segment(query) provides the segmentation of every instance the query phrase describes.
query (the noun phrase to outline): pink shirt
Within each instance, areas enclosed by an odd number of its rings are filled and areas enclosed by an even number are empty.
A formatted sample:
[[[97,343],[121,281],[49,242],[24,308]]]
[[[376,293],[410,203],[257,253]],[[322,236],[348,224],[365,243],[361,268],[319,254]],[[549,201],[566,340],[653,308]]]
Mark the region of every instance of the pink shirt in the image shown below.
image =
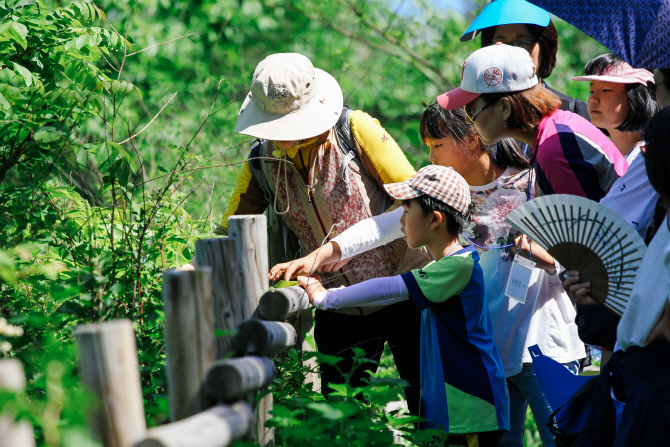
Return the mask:
[[[537,175],[536,186],[537,195],[564,194],[576,195],[599,201],[607,192],[615,181],[626,172],[628,164],[615,145],[601,131],[579,115],[564,110],[557,110],[541,121],[537,129],[533,145],[533,167]]]

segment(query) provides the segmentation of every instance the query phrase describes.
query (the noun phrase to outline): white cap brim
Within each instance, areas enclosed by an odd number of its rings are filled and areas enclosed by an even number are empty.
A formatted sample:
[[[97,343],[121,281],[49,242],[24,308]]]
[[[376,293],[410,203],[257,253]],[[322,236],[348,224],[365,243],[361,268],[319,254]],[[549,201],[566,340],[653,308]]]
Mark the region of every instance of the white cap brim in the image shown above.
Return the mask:
[[[238,133],[272,141],[285,141],[302,140],[320,135],[332,128],[338,120],[342,112],[343,106],[343,96],[341,88],[335,79],[325,71],[315,68],[315,75],[318,87],[315,97],[307,105],[287,114],[271,114],[260,110],[251,99],[251,94],[248,94],[240,110],[235,131]]]
[[[649,79],[644,79],[643,77],[631,75],[632,76],[620,76],[598,75],[586,75],[584,76],[579,76],[571,78],[574,81],[597,81],[613,83],[620,84],[640,84],[646,86],[648,82],[653,83],[653,76]]]

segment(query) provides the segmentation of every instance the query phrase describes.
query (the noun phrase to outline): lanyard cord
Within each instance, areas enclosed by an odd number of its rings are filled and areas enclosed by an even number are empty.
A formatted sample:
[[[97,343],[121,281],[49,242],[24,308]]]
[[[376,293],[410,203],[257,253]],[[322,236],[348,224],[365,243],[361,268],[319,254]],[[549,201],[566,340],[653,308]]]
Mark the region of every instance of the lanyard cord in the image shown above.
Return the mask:
[[[278,215],[283,215],[287,213],[290,209],[290,204],[289,191],[287,179],[287,171],[288,167],[283,166],[286,162],[280,162],[277,173],[277,178],[275,188],[275,195],[274,199],[273,208],[274,212]],[[287,208],[283,212],[277,211],[277,198],[279,194],[279,188],[278,190],[282,167],[284,167],[284,181],[287,198]],[[286,152],[283,148],[281,151],[281,160],[286,156]]]
[[[307,180],[306,181],[307,187],[308,201],[311,202],[311,187],[310,183],[309,172],[307,169],[307,165],[304,160],[303,156],[302,151],[298,151],[302,165],[302,168],[305,174]],[[308,159],[309,161],[309,157],[308,155]]]
[[[458,244],[449,251],[445,257],[449,257],[454,251],[460,247],[461,248],[463,248],[459,242]]]

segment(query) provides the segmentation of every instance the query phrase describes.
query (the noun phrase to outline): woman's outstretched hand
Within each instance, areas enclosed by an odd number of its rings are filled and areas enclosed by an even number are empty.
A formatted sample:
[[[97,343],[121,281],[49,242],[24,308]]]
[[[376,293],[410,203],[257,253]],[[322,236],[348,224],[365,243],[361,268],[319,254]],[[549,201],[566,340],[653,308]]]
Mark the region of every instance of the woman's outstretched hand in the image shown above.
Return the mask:
[[[579,272],[577,271],[566,271],[566,278],[563,283],[564,288],[579,304],[588,305],[598,304],[599,303],[588,295],[590,291],[591,282],[580,283]]]
[[[287,281],[299,276],[308,276],[318,271],[324,271],[328,272],[337,270],[348,263],[349,259],[340,261],[341,253],[338,243],[333,242],[329,242],[306,256],[290,262],[277,264],[270,270],[269,277],[270,280],[280,280],[283,274],[283,279]]]
[[[322,286],[320,275],[314,274],[308,277],[306,276],[298,276],[297,280],[300,287],[304,288],[308,296],[310,303],[314,304],[314,293],[318,291],[323,292],[327,292],[327,289]]]

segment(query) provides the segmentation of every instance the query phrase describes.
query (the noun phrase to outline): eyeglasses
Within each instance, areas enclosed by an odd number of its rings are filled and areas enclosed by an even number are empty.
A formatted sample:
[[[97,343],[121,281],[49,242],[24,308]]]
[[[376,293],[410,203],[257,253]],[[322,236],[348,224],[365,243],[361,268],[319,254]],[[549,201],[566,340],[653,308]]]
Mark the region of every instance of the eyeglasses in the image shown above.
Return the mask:
[[[525,49],[529,52],[531,50],[534,43],[539,42],[539,38],[534,40],[521,40],[510,42],[501,42],[504,44]]]
[[[476,118],[481,112],[497,103],[499,101],[497,100],[486,105],[481,108],[476,112],[473,115],[471,108],[467,105],[464,106],[464,110],[467,117],[473,124]]]

